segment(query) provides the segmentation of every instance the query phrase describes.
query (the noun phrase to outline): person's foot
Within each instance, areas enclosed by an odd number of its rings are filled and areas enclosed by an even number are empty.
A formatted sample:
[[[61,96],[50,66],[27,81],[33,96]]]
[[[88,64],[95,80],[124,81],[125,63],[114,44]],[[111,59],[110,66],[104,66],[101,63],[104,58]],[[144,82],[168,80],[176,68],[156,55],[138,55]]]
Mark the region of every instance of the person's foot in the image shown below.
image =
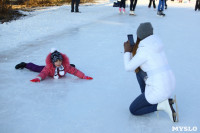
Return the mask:
[[[122,11],[123,13],[124,15],[125,13],[125,9],[124,7]]]
[[[15,66],[15,69],[22,69],[28,64],[24,62],[22,62],[18,64]]]
[[[76,10],[75,13],[82,13],[78,10]]]
[[[134,11],[130,11],[130,14],[128,15],[135,15]]]
[[[121,15],[122,10],[123,9],[119,8],[119,12]]]
[[[159,16],[165,16],[165,15],[162,11],[158,11],[157,14]]]
[[[170,100],[172,99],[168,99],[160,103],[158,103],[157,108],[158,111],[163,110],[161,111],[165,111],[168,115],[170,117],[171,121],[174,121],[175,122],[174,118],[175,119],[174,117],[176,116],[174,114],[176,113],[174,109],[173,108],[172,103],[170,103],[171,101]]]
[[[71,12],[74,12],[74,10],[71,10]]]

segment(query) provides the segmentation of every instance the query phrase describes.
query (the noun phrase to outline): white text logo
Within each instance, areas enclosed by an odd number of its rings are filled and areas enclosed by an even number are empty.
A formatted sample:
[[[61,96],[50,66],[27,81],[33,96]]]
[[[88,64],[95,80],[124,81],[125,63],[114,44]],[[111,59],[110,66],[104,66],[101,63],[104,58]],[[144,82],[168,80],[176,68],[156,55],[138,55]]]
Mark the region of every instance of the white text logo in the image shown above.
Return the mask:
[[[197,131],[197,129],[198,131],[197,126],[189,127],[191,126],[172,126],[172,131]]]

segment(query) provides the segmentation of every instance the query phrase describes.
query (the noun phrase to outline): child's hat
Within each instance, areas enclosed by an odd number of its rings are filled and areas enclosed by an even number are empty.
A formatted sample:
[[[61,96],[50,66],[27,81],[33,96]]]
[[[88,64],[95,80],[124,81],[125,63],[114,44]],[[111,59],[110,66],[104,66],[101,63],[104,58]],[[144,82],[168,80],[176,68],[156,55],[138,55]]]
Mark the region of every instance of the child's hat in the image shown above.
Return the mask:
[[[61,52],[59,52],[54,48],[52,48],[51,51],[51,60],[53,63],[57,61],[58,60],[63,60],[62,55],[59,53]]]

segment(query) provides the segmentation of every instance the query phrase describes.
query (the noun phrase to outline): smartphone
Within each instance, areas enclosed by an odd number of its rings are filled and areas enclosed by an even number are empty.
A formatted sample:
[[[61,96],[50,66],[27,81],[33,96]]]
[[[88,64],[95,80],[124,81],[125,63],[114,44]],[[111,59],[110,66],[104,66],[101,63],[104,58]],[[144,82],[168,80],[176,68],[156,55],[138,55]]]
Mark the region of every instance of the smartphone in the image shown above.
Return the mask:
[[[127,36],[131,46],[132,46],[136,43],[134,43],[134,39],[132,34],[131,34],[127,35]]]

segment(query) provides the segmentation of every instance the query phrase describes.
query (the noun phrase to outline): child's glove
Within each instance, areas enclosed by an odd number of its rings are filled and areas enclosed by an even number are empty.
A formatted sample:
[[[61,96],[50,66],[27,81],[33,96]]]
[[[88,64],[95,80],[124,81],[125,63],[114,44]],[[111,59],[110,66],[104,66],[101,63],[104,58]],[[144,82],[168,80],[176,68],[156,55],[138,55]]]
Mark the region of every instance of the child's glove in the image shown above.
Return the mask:
[[[84,76],[83,79],[90,80],[94,79],[93,78],[88,76]]]
[[[38,78],[36,78],[29,81],[33,82],[40,82],[40,79]]]

